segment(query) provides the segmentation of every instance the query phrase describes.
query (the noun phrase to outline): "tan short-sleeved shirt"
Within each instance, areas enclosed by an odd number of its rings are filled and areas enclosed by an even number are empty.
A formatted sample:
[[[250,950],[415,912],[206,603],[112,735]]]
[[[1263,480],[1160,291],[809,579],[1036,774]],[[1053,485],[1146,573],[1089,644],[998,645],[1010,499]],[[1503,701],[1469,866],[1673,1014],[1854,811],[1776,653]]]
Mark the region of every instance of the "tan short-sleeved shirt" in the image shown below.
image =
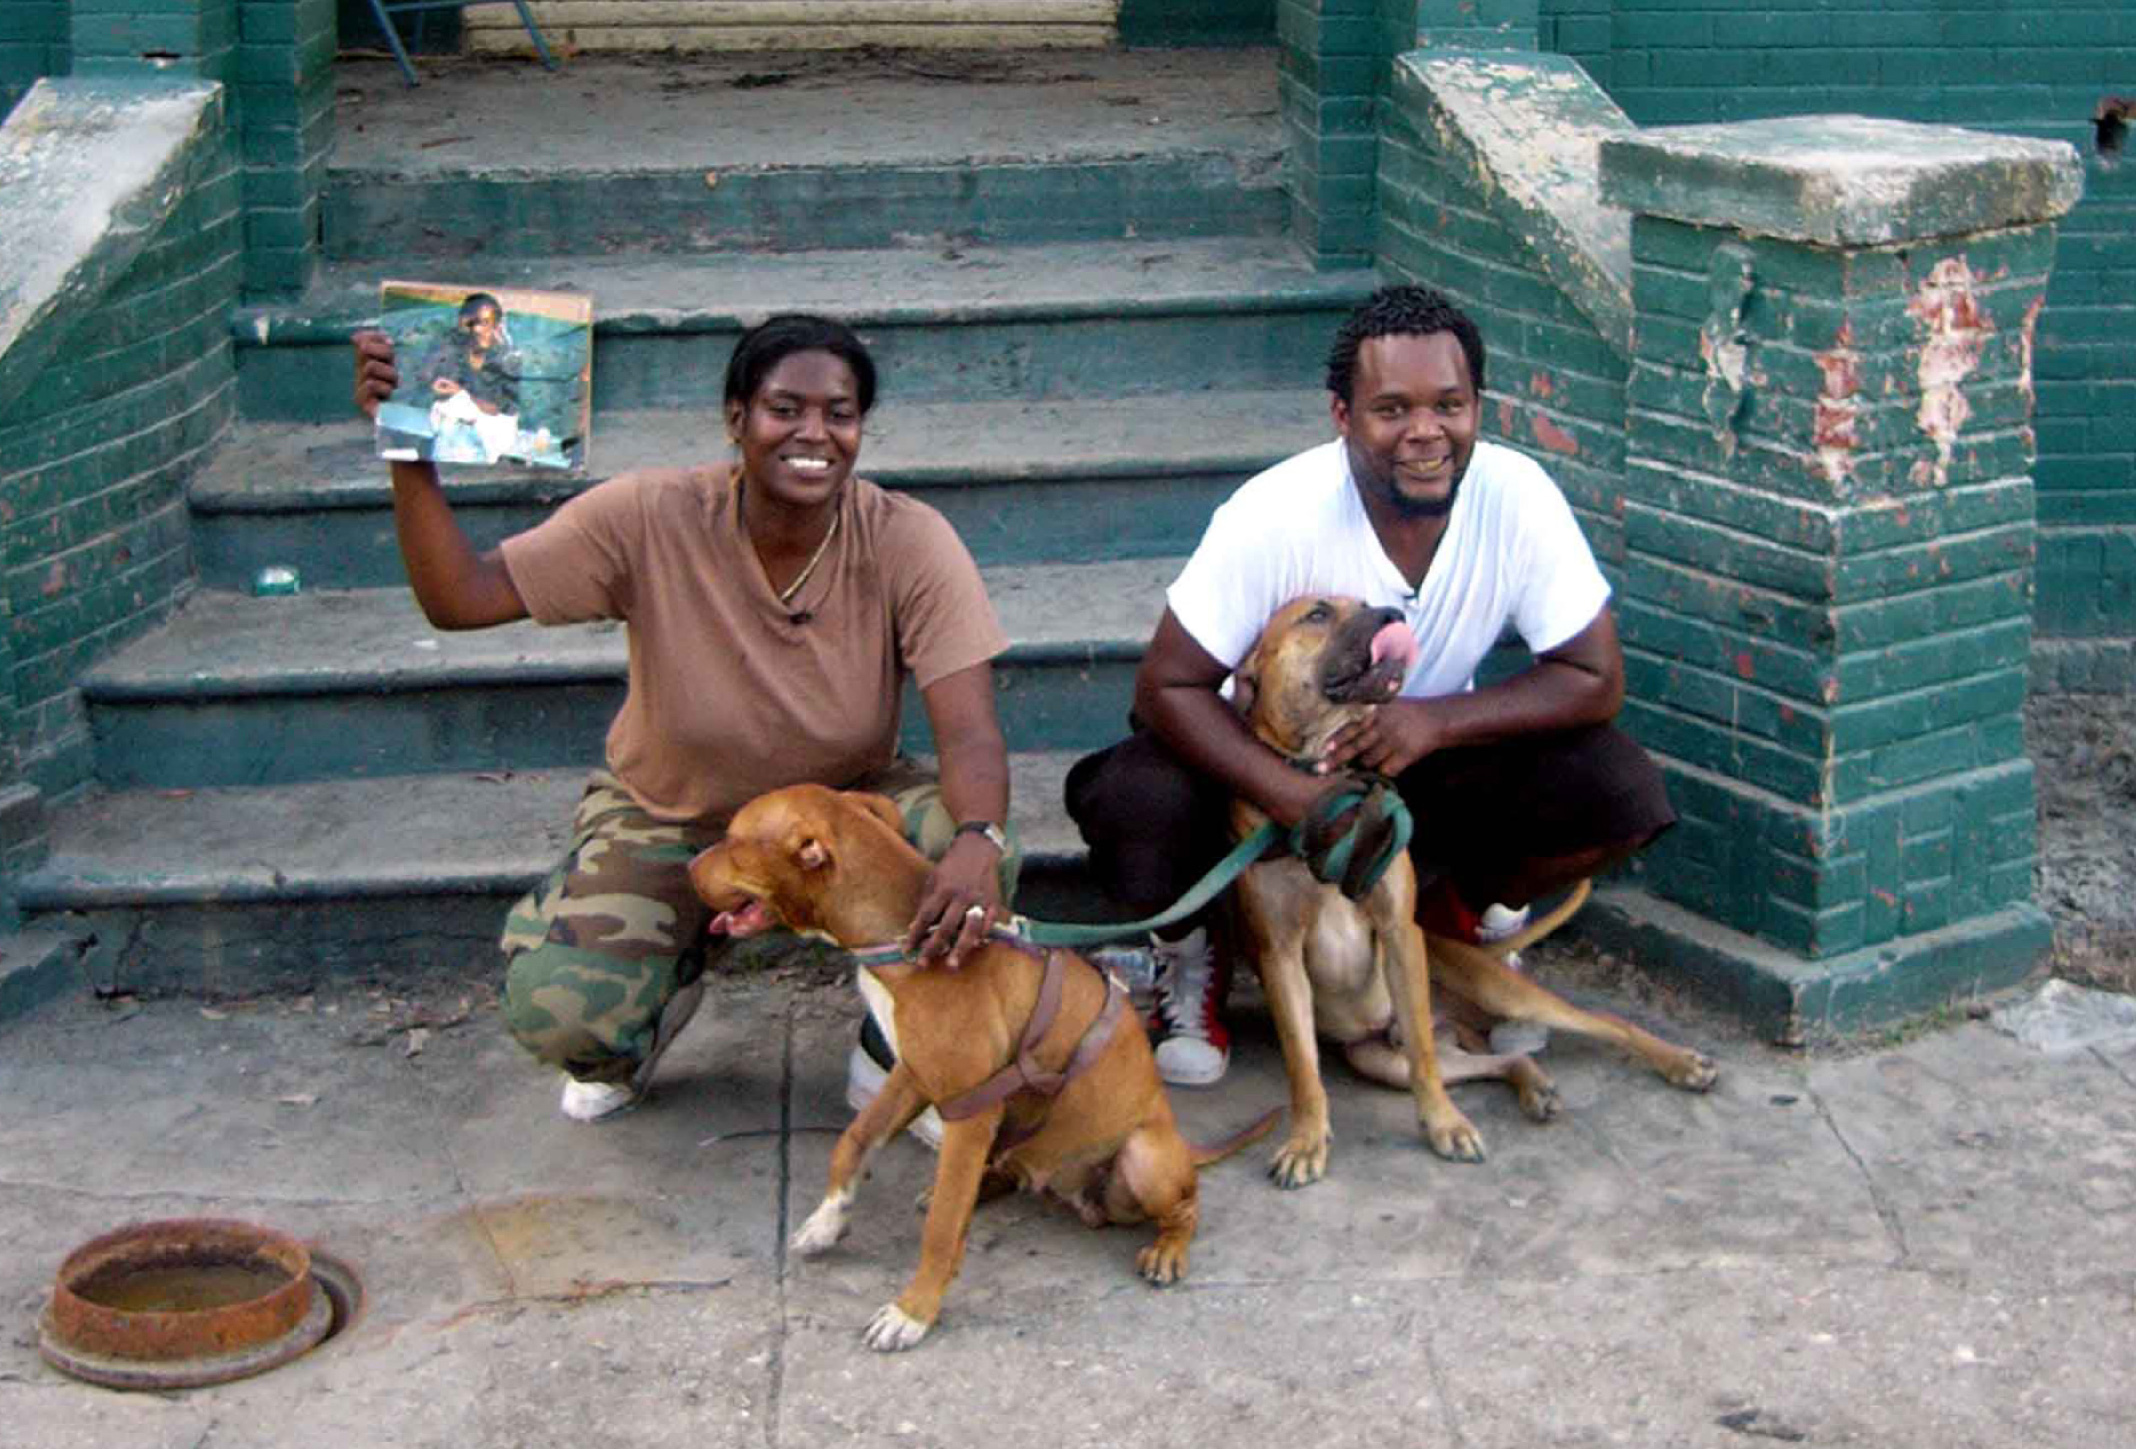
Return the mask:
[[[974,563],[947,520],[924,503],[855,478],[840,501],[839,531],[820,564],[791,601],[780,604],[741,525],[738,497],[724,465],[624,473],[572,499],[543,523],[502,543],[504,564],[534,619],[547,625],[616,617],[628,623],[629,692],[607,736],[606,763],[640,804],[659,819],[718,823],[763,791],[806,780],[842,787],[890,762],[896,753],[901,683],[908,673],[921,687],[999,655],[1008,645]]]

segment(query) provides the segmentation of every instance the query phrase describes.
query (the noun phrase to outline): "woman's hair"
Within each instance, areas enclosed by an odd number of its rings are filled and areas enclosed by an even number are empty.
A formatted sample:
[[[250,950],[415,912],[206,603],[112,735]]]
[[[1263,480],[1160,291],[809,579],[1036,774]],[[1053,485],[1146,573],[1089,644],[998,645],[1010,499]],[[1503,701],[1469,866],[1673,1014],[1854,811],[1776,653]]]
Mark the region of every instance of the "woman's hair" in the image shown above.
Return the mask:
[[[1485,348],[1476,324],[1442,293],[1430,287],[1399,285],[1379,289],[1342,324],[1329,354],[1326,381],[1327,389],[1351,405],[1357,354],[1364,340],[1391,335],[1430,335],[1441,331],[1453,334],[1464,352],[1473,388],[1480,398],[1485,386]]]
[[[772,370],[789,355],[810,351],[826,351],[846,362],[855,376],[860,411],[864,416],[872,406],[876,392],[876,370],[871,357],[855,333],[843,323],[813,314],[787,313],[774,316],[743,333],[725,370],[724,403],[747,405]]]

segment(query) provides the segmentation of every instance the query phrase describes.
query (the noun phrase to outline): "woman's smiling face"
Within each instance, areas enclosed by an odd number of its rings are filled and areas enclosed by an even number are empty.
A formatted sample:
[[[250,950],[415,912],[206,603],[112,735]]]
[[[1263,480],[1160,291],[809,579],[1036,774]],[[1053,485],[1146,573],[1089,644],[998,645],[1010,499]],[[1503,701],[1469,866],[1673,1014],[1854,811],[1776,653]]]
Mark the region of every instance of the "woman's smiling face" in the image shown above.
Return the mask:
[[[788,506],[811,508],[837,496],[851,475],[861,444],[863,420],[857,381],[851,366],[830,351],[810,350],[791,353],[771,368],[747,404],[728,404],[728,427],[741,451],[743,475],[762,496]]]

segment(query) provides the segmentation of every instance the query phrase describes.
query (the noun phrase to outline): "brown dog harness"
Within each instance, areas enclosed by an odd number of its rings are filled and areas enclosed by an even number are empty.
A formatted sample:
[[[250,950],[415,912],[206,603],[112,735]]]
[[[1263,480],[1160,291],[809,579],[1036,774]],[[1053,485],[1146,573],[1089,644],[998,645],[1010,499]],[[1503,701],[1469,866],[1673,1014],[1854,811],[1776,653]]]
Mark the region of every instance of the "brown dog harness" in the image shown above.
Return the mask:
[[[1093,1064],[1111,1039],[1121,1019],[1127,999],[1126,990],[1110,972],[1102,973],[1106,986],[1105,1001],[1059,1073],[1045,1071],[1033,1055],[1058,1014],[1064,973],[1060,949],[1048,949],[1042,955],[1030,942],[1012,932],[996,928],[989,939],[1044,961],[1037,1001],[1021,1037],[1016,1058],[979,1085],[947,1101],[933,1104],[944,1120],[960,1120],[981,1114],[1025,1089],[1053,1097]],[[897,946],[847,948],[864,965],[910,958]],[[996,1152],[1028,1133],[1010,1139],[997,1138]]]
[[[1064,972],[1061,950],[1053,949],[1043,953],[1044,968],[1036,1004],[1019,1042],[1017,1057],[984,1082],[950,1100],[934,1104],[944,1120],[960,1120],[981,1114],[1025,1089],[1053,1097],[1092,1064],[1108,1044],[1123,1014],[1126,992],[1110,973],[1104,973],[1106,996],[1099,1012],[1059,1073],[1042,1070],[1034,1054],[1058,1014]],[[1036,949],[1014,937],[998,936],[994,939],[1038,957]]]

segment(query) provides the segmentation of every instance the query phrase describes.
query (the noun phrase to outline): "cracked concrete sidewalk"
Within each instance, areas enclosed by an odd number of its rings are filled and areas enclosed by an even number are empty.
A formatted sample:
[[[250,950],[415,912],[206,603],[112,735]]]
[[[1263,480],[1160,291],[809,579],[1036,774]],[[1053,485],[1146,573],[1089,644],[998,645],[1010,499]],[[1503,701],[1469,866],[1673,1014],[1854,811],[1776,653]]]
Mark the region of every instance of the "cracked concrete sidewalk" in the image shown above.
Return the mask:
[[[845,984],[776,973],[722,980],[640,1109],[593,1128],[557,1116],[554,1078],[526,1061],[482,998],[348,995],[229,1004],[60,1001],[0,1030],[0,1305],[0,1441],[28,1446],[715,1445],[1596,1445],[2082,1446],[2135,1443],[2136,1048],[2044,1058],[1977,1022],[1850,1054],[1802,1059],[1759,1045],[1710,1017],[1664,1022],[1607,985],[1576,993],[1709,1049],[1724,1071],[1712,1096],[1678,1094],[1605,1050],[1558,1037],[1543,1059],[1565,1098],[1556,1124],[1530,1125],[1496,1083],[1456,1089],[1492,1149],[1481,1167],[1437,1162],[1418,1142],[1406,1098],[1331,1074],[1337,1139],[1328,1181],[1286,1194],[1262,1176],[1265,1145],[1205,1172],[1202,1225],[1186,1284],[1158,1292],[1132,1276],[1142,1229],[1091,1230],[1030,1197],[983,1208],[939,1327],[911,1354],[878,1357],[858,1331],[913,1270],[929,1154],[907,1139],[885,1149],[841,1247],[805,1263],[780,1248],[822,1189],[857,1006]],[[257,1379],[169,1396],[113,1392],[69,1381],[38,1359],[35,1319],[59,1259],[81,1240],[130,1220],[194,1215],[246,1217],[316,1240],[360,1268],[369,1294],[361,1319],[315,1354]],[[1218,1091],[1174,1093],[1189,1135],[1207,1141],[1283,1099],[1278,1053],[1265,1014],[1244,1012],[1233,1072]]]

